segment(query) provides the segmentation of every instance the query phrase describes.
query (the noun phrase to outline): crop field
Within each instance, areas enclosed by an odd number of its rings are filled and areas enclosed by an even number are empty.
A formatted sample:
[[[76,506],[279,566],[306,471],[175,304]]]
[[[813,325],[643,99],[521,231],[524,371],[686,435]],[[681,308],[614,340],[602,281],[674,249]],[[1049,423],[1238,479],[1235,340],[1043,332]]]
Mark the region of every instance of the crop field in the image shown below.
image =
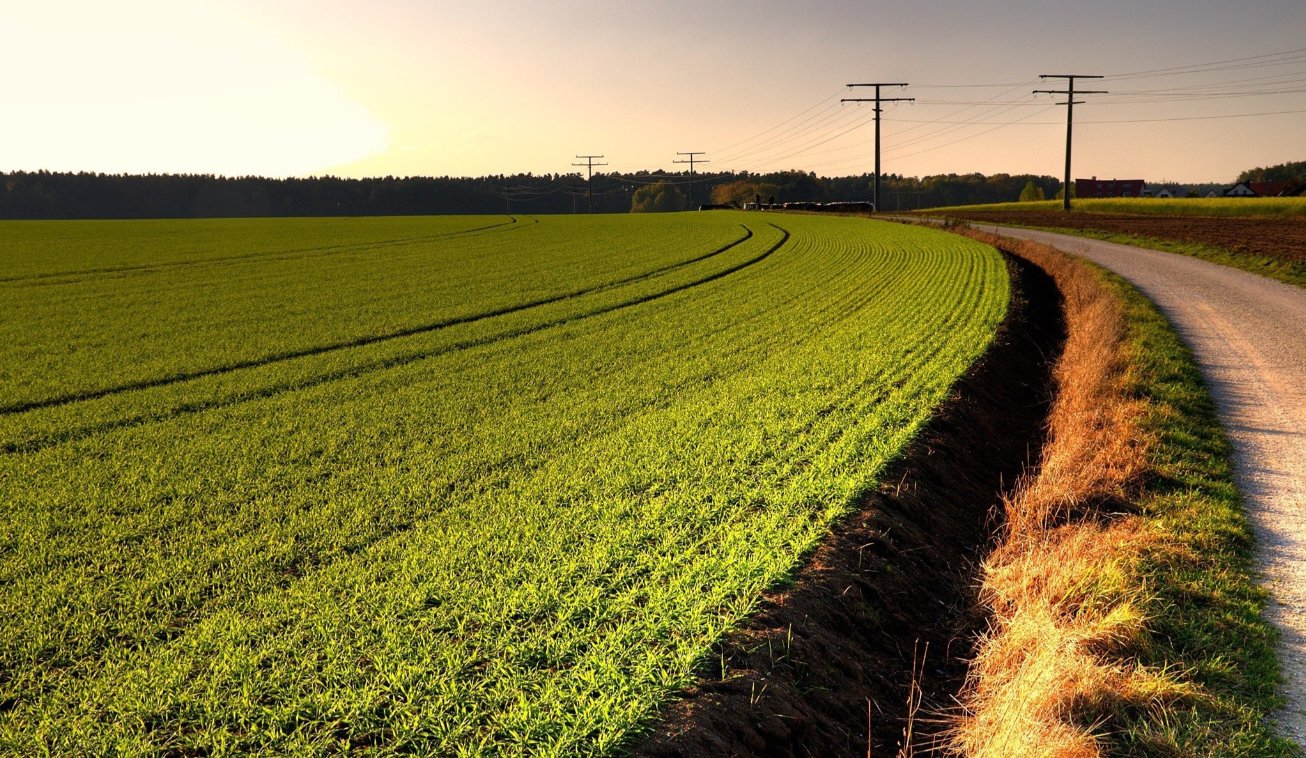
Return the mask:
[[[630,742],[768,587],[785,580],[840,516],[849,512],[991,340],[1009,298],[1005,263],[993,248],[939,231],[854,219],[727,212],[638,216],[489,217],[5,223],[0,226],[0,739],[6,754],[308,753],[607,754]]]

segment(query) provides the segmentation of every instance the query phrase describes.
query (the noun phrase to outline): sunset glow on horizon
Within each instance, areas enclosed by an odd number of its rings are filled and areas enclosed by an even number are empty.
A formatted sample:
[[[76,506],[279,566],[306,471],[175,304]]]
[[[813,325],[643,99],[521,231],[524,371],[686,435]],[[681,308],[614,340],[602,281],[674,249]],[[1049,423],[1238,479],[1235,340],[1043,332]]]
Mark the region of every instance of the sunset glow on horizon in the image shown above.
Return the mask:
[[[7,116],[0,127],[0,171],[29,170],[289,176],[473,175],[571,172],[575,154],[603,154],[611,170],[672,169],[676,151],[706,151],[710,170],[802,170],[830,176],[871,172],[871,109],[839,104],[847,81],[905,81],[915,102],[885,109],[883,128],[884,171],[904,175],[982,172],[1060,174],[1066,109],[1034,94],[1040,73],[1104,74],[1105,96],[1089,96],[1076,111],[1075,174],[1192,182],[1229,180],[1243,169],[1306,158],[1306,5],[1294,0],[1254,0],[1236,7],[1208,0],[1075,4],[918,2],[731,3],[527,2],[468,3],[379,0],[366,6],[334,0],[197,0],[193,2],[52,0],[38,5],[4,1],[5,37],[10,66]]]

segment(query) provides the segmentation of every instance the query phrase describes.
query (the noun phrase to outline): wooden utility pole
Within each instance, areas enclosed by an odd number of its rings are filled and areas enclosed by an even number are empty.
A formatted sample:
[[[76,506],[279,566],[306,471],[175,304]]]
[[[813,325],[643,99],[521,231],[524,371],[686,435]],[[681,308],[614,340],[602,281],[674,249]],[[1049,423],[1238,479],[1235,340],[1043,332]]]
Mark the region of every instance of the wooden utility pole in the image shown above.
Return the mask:
[[[587,183],[587,212],[592,213],[592,178],[594,166],[605,166],[609,164],[605,163],[594,163],[595,159],[600,159],[606,156],[602,155],[577,155],[576,158],[586,161],[585,163],[572,163],[571,166],[586,166],[588,170]]]
[[[860,103],[865,102],[873,102],[875,115],[875,168],[873,188],[873,212],[880,212],[880,203],[881,165],[880,150],[881,140],[880,136],[881,104],[893,102],[912,102],[915,98],[881,98],[881,87],[906,87],[909,83],[851,83],[847,87],[875,87],[875,98],[847,98],[841,99],[841,103],[848,102]]]
[[[704,159],[696,158],[696,156],[705,155],[705,151],[695,151],[691,152],[676,152],[677,155],[689,156],[687,160],[672,160],[676,164],[688,164],[690,168],[689,199],[689,209],[694,211],[694,165],[697,163],[706,163],[711,161]]]
[[[1040,75],[1040,79],[1055,78],[1067,79],[1067,90],[1033,90],[1034,94],[1067,95],[1066,102],[1057,104],[1067,106],[1067,125],[1065,162],[1063,186],[1063,210],[1067,211],[1071,209],[1070,197],[1071,193],[1071,162],[1073,118],[1073,105],[1086,102],[1074,100],[1076,95],[1097,94],[1109,94],[1105,91],[1090,91],[1084,90],[1076,91],[1074,85],[1076,79],[1102,79],[1100,75],[1045,75]]]

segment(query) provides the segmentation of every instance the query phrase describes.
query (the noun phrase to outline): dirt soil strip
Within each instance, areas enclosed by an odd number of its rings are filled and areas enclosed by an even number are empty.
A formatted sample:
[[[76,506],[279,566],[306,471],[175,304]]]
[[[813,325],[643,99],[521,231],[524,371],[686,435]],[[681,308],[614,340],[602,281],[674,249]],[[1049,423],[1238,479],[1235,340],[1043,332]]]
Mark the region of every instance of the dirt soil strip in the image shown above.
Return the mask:
[[[1306,290],[1186,256],[1032,230],[975,225],[1006,236],[1036,240],[1094,261],[1129,280],[1159,307],[1193,351],[1216,402],[1224,426],[1234,446],[1237,482],[1256,530],[1258,558],[1265,585],[1274,596],[1266,615],[1281,631],[1280,658],[1286,682],[1287,707],[1279,714],[1284,735],[1306,747]]]
[[[865,756],[870,743],[875,755],[894,755],[907,727],[912,674],[928,644],[923,670],[920,712],[913,724],[913,744],[927,747],[941,729],[936,714],[955,704],[976,628],[975,572],[995,530],[996,506],[1004,485],[1011,485],[1041,447],[1051,391],[1050,369],[1065,339],[1059,294],[1048,275],[1024,262],[1012,262],[1014,300],[993,347],[956,387],[951,398],[881,481],[888,483],[868,494],[856,513],[839,522],[790,587],[770,593],[744,628],[731,635],[701,668],[699,681],[671,704],[648,736],[632,747],[635,756]]]

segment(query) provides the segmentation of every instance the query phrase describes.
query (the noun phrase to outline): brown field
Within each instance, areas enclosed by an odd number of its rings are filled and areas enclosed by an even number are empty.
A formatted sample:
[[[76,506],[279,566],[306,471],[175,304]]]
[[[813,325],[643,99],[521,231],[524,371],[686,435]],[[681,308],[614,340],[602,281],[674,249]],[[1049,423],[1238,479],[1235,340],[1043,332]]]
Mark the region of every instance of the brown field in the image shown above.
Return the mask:
[[[1179,216],[1108,214],[1048,211],[949,212],[949,216],[976,222],[1067,229],[1139,236],[1182,243],[1213,245],[1235,253],[1255,255],[1306,264],[1306,217],[1268,218]]]

